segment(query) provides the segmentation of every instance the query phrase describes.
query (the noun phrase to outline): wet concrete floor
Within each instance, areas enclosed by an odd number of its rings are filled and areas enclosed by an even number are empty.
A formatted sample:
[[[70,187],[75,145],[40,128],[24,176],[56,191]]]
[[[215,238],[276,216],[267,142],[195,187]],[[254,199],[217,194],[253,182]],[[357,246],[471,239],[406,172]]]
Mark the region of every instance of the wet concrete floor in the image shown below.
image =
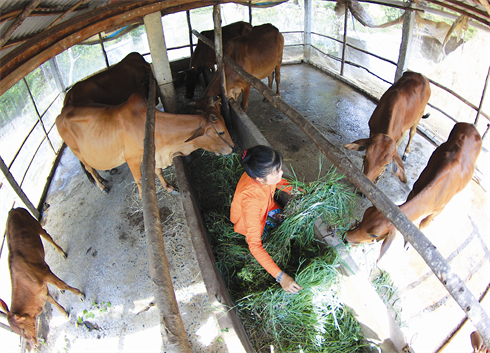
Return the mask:
[[[406,338],[416,352],[436,352],[449,339],[465,318],[463,311],[451,297],[419,255],[410,246],[407,251],[403,250],[403,238],[399,234],[387,255],[379,262],[379,268],[388,272],[397,290],[397,296],[391,302]],[[281,68],[281,94],[283,99],[306,117],[336,146],[342,149],[356,166],[362,167],[362,152],[344,150],[343,145],[369,136],[368,121],[377,104],[344,84],[308,65],[289,65]],[[423,232],[431,240],[478,300],[487,289],[490,281],[490,243],[489,230],[490,220],[487,190],[488,186],[471,181],[469,185],[451,201],[442,213]],[[260,93],[252,88],[247,114],[274,148],[282,152],[287,166],[294,170],[299,179],[307,181],[315,180],[319,174],[319,150],[297,126],[268,102],[263,102]],[[388,170],[378,183],[378,187],[397,205],[402,204],[436,147],[417,132],[412,142],[410,155],[405,163],[408,184],[404,184]],[[368,277],[376,276],[379,272],[374,265],[379,252],[380,244],[353,247],[351,253]],[[361,220],[365,209],[372,204],[366,199],[361,199],[356,213]],[[483,149],[479,160],[488,160],[488,149]],[[327,171],[331,163],[326,159],[323,164],[323,171]],[[408,137],[400,145],[399,152],[405,148]],[[488,170],[481,170],[486,177],[483,182],[488,182]],[[467,338],[467,351],[472,351]],[[488,301],[484,307],[489,314]],[[381,96],[383,92],[378,92],[377,96]]]

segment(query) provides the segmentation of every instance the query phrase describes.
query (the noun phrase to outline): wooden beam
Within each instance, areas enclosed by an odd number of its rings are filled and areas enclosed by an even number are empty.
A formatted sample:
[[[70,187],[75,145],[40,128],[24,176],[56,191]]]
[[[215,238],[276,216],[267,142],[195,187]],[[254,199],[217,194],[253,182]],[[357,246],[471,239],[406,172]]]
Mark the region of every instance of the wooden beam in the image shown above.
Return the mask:
[[[20,199],[25,205],[36,219],[39,219],[40,215],[39,211],[35,207],[25,194],[21,187],[18,184],[9,170],[2,158],[0,156],[0,169],[3,173],[5,177],[14,191]]]
[[[233,136],[233,129],[231,123],[230,108],[229,110],[228,98],[226,94],[226,81],[224,65],[223,56],[222,32],[221,25],[221,13],[220,4],[215,4],[213,7],[214,35],[214,42],[216,59],[217,67],[217,72],[219,76],[220,86],[222,101],[222,110],[225,123],[229,131]]]
[[[0,38],[0,49],[5,44],[17,28],[20,27],[25,20],[29,15],[39,4],[42,0],[33,0],[27,5],[20,15],[18,15],[12,23],[2,35]]]
[[[68,21],[62,22],[50,29],[35,36],[12,50],[3,57],[0,64],[0,95],[6,91],[26,75],[48,60],[72,46],[81,42],[102,31],[122,26],[140,22],[145,15],[158,11],[163,14],[172,13],[215,4],[215,1],[209,0],[198,1],[194,0],[182,0],[168,1],[148,0],[146,1],[131,1],[117,2],[78,16]],[[225,0],[221,3],[234,1]]]
[[[155,302],[160,312],[161,335],[163,342],[163,352],[175,352],[192,353],[179,311],[172,283],[164,246],[161,222],[156,196],[155,175],[155,104],[156,86],[154,77],[150,73],[150,82],[145,129],[144,148],[142,167],[143,210],[150,275],[152,282],[152,289],[155,296]]]
[[[81,0],[74,5],[68,10],[62,14],[45,29],[46,30],[50,28],[51,28],[58,23],[69,14],[73,12],[75,9],[84,4],[88,2],[90,0]]]

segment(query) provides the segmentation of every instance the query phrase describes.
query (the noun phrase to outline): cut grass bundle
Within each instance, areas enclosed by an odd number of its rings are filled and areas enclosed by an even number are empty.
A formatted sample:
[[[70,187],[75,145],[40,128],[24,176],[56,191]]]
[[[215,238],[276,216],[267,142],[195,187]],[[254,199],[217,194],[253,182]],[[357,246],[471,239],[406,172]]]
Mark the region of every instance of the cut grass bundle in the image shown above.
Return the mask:
[[[339,276],[336,269],[337,265],[331,252],[313,259],[296,275],[296,282],[304,288],[296,294],[289,294],[277,287],[271,287],[264,291],[251,294],[239,300],[238,306],[241,310],[242,318],[249,326],[252,319],[257,330],[262,333],[262,347],[273,346],[277,348],[282,352],[302,351],[309,352],[358,352],[367,345],[362,342],[363,337],[360,332],[360,327],[349,311],[344,308],[339,298]],[[244,318],[243,313],[249,313]]]
[[[243,172],[238,154],[227,158],[218,158],[207,152],[194,159],[189,165],[199,199],[211,244],[217,264],[233,299],[237,304],[238,313],[252,343],[257,351],[269,351],[271,345],[280,351],[329,352],[361,352],[364,346],[359,324],[342,304],[339,297],[339,274],[337,270],[337,256],[333,250],[323,250],[314,236],[314,221],[320,217],[332,227],[340,231],[346,230],[352,219],[357,196],[342,181],[343,177],[332,169],[324,176],[308,184],[298,181],[295,175],[289,181],[293,187],[292,196],[283,210],[284,221],[276,228],[268,231],[263,243],[264,247],[278,265],[286,272],[294,276],[296,281],[305,289],[294,295],[285,292],[251,255],[243,235],[235,233],[229,218],[231,202],[238,182]],[[307,193],[297,193],[299,186]]]

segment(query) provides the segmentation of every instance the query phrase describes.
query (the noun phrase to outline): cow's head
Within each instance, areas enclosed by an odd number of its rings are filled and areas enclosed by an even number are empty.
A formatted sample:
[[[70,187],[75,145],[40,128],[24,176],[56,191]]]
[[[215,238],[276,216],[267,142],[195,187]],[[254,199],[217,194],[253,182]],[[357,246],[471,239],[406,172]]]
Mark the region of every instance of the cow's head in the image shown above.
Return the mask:
[[[396,143],[392,138],[385,134],[378,134],[373,137],[365,139],[361,139],[349,144],[343,145],[346,149],[351,150],[362,151],[366,150],[366,155],[363,163],[364,173],[371,181],[375,182],[378,176],[384,171],[388,164],[393,163],[393,171],[398,178],[406,184],[407,180],[405,173],[403,163],[396,149]]]
[[[10,312],[7,305],[4,301],[0,299],[0,306],[6,313],[8,322],[13,331],[23,337],[33,347],[38,347],[38,342],[36,332],[36,318],[28,315],[20,315]]]
[[[232,153],[233,151],[234,144],[227,129],[219,108],[221,99],[217,97],[210,97],[210,99],[198,101],[195,108],[206,117],[206,121],[200,125],[199,129],[196,130],[192,136],[188,138],[185,142],[193,141],[197,148],[201,148],[207,151],[213,152],[217,155],[227,155]]]
[[[386,251],[387,251],[393,240],[396,230],[394,226],[384,215],[373,206],[371,206],[365,211],[362,222],[359,223],[355,228],[348,231],[345,237],[346,241],[354,245],[357,245],[361,243],[371,243],[375,241],[379,241],[384,240],[381,249],[379,260]]]

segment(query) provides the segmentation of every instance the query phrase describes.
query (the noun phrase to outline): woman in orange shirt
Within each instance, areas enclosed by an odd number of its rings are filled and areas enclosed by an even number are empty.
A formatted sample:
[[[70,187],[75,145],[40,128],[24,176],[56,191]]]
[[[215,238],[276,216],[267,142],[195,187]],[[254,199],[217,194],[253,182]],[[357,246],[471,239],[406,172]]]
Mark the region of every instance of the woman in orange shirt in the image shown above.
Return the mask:
[[[258,145],[245,151],[241,161],[245,171],[238,183],[231,206],[230,219],[234,224],[234,230],[238,233],[245,235],[251,253],[264,269],[276,279],[285,291],[295,293],[302,289],[290,276],[282,271],[275,263],[263,247],[261,238],[265,231],[266,221],[269,225],[268,217],[274,218],[276,214],[280,212],[280,207],[274,199],[275,190],[289,184],[286,180],[282,179],[282,155],[268,146]],[[281,189],[289,193],[291,188]]]

